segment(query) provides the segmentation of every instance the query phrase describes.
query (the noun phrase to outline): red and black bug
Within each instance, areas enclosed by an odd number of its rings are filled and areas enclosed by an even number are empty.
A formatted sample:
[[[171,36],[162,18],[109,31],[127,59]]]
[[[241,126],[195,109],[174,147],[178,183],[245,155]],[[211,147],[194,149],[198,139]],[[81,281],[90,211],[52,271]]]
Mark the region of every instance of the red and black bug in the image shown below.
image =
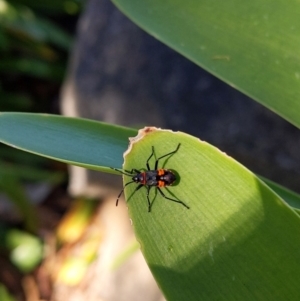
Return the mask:
[[[170,186],[177,180],[176,176],[174,172],[170,170],[166,169],[158,169],[158,164],[161,159],[174,154],[177,152],[181,144],[179,143],[177,147],[174,151],[168,153],[156,159],[155,163],[154,170],[150,170],[149,160],[153,157],[154,153],[154,146],[152,146],[152,150],[151,154],[147,160],[146,163],[147,170],[146,171],[135,169],[130,170],[132,171],[124,170],[120,170],[115,168],[111,168],[123,174],[132,178],[132,181],[126,183],[117,198],[116,203],[116,207],[120,198],[126,186],[132,183],[140,184],[135,189],[134,193],[142,187],[145,187],[147,190],[148,212],[152,211],[151,210],[151,203],[149,197],[150,188],[154,187],[158,190],[162,197],[173,202],[180,203],[188,209],[190,208],[182,201],[167,197],[162,191],[160,187]]]

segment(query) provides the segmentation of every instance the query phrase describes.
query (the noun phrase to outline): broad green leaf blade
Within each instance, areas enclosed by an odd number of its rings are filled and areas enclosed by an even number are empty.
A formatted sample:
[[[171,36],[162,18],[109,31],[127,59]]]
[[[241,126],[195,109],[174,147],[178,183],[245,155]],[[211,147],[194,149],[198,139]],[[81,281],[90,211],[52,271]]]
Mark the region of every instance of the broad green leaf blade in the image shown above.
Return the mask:
[[[0,142],[32,153],[63,162],[97,170],[112,172],[107,166],[119,168],[122,164],[123,160],[123,153],[126,149],[128,145],[128,137],[136,135],[136,131],[128,128],[110,125],[94,121],[81,119],[42,114],[10,113],[0,113]]]
[[[299,127],[300,123],[300,55],[300,4],[298,0],[291,0],[287,2],[283,0],[262,1],[258,0],[248,1],[230,0],[226,1],[220,0],[213,1],[205,0],[164,0],[112,0],[124,13],[149,33],[158,39],[234,87],[255,99]]]
[[[146,189],[142,188],[134,193],[137,186],[134,182],[126,187],[125,193],[135,232],[145,258],[168,301],[244,300],[299,300],[300,294],[298,287],[300,279],[300,265],[296,264],[300,259],[300,217],[250,171],[214,147],[191,136],[179,132],[175,133],[150,129],[146,133],[144,138],[135,140],[130,152],[125,156],[125,166],[126,170],[145,168],[146,161],[151,153],[151,146],[155,147],[155,159],[173,150],[181,143],[178,152],[172,156],[161,160],[159,167],[174,169],[180,177],[178,185],[162,189],[167,196],[183,201],[190,206],[189,210],[179,204],[165,199],[153,189],[150,193],[150,198],[154,200],[151,213],[147,213]],[[150,166],[154,166],[154,158],[150,159]],[[126,183],[129,177],[124,175]]]
[[[260,176],[261,180],[262,180],[275,192],[285,201],[292,207],[293,207],[296,209],[300,209],[300,195],[274,182],[270,180]]]

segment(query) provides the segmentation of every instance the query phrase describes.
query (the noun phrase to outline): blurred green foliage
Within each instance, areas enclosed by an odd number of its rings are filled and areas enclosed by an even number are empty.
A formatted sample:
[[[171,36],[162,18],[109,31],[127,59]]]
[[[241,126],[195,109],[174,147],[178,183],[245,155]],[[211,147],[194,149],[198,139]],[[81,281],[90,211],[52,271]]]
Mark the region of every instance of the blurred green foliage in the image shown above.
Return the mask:
[[[0,101],[0,110],[21,111],[34,111],[34,99],[35,91],[31,92],[29,88],[38,89],[40,81],[58,85],[63,79],[67,59],[67,55],[72,43],[72,36],[61,27],[70,27],[70,23],[75,23],[75,17],[70,16],[78,13],[81,8],[81,2],[76,0],[62,1],[47,1],[37,2],[28,0],[12,1],[0,0]]]
[[[4,285],[5,284],[0,283],[0,300],[3,301],[16,301],[16,300],[8,291]]]
[[[0,111],[36,111],[49,112],[53,107],[53,103],[57,97],[60,85],[63,79],[69,50],[72,44],[72,33],[78,14],[82,7],[82,2],[78,0],[70,0],[66,1],[56,0],[35,1],[31,0],[16,0],[10,1],[0,0]],[[49,171],[49,164],[46,159],[37,157],[0,144],[0,197],[3,195],[11,201],[18,212],[23,216],[24,228],[33,233],[37,231],[37,214],[25,191],[24,184],[31,182],[47,182],[54,185],[62,182],[66,175],[60,171]],[[27,260],[22,260],[22,267],[27,264]],[[41,256],[37,256],[39,261]]]
[[[23,230],[18,229],[9,227],[2,223],[0,223],[0,238],[2,243],[0,246],[0,251],[7,251],[10,262],[22,272],[27,273],[35,269],[36,267],[41,261],[43,257],[43,244],[41,239]],[[1,301],[3,300],[0,298]]]

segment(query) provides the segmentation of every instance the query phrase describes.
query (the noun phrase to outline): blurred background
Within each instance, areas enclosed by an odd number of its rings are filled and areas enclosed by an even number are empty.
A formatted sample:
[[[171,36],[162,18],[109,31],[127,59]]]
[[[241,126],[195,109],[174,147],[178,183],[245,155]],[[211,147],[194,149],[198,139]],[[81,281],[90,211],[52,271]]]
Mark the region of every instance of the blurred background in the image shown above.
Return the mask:
[[[40,3],[30,0],[20,0],[8,1],[0,0],[0,111],[8,111],[50,113],[88,118],[137,128],[150,125],[187,132],[218,147],[254,172],[294,190],[300,192],[298,183],[300,155],[300,141],[298,131],[291,125],[267,109],[222,82],[141,30],[117,10],[109,0],[45,0]],[[0,145],[0,300],[83,300],[142,300],[164,300],[145,264],[134,239],[124,201],[115,209],[115,200],[122,186],[121,179],[76,167],[71,167]]]

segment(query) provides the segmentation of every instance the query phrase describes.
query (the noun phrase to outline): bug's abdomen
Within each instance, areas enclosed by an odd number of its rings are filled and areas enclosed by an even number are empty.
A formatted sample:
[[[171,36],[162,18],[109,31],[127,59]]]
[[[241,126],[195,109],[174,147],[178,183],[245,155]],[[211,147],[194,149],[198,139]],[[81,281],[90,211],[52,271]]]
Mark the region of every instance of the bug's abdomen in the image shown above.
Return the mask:
[[[165,184],[161,186],[167,186],[171,185],[176,181],[176,177],[174,173],[170,170],[162,169],[163,170],[158,170],[160,173],[161,171],[160,180]]]
[[[146,171],[146,185],[150,186],[154,186],[161,187],[172,185],[172,183],[176,180],[176,176],[175,175],[172,171],[164,169],[160,169],[156,170]]]

